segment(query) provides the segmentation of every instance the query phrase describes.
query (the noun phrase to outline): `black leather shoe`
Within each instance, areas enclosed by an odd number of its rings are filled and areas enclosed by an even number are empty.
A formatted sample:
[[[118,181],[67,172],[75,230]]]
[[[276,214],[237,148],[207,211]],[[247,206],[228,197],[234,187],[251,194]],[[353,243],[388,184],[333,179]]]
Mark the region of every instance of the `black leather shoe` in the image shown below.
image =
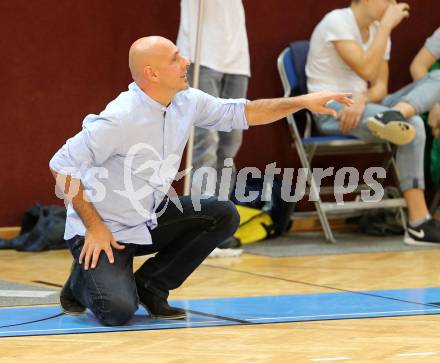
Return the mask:
[[[148,290],[142,287],[138,286],[137,289],[139,297],[139,302],[148,312],[151,317],[155,319],[173,320],[174,319],[186,319],[186,311],[182,309],[169,306],[169,305],[166,299],[152,293]]]
[[[65,314],[72,315],[82,315],[87,309],[79,302],[76,299],[73,295],[72,291],[70,287],[71,277],[73,273],[76,266],[75,260],[72,265],[70,276],[64,285],[60,293],[60,303],[63,310]]]

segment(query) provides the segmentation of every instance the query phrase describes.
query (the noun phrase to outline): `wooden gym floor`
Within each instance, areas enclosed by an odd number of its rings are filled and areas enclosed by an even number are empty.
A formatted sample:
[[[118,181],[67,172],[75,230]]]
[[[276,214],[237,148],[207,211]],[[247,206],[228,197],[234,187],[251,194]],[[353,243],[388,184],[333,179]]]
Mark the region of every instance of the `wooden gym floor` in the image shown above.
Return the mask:
[[[329,361],[364,362],[440,362],[440,315],[420,315],[285,323],[135,331],[83,334],[49,335],[0,338],[0,362],[139,362],[247,362],[321,362]],[[425,250],[421,251],[322,256],[273,258],[246,254],[236,258],[208,259],[188,280],[181,288],[172,293],[171,299],[179,300],[309,294],[326,294],[343,290],[356,291],[431,288],[440,286],[440,250]],[[12,251],[0,251],[1,280],[37,285],[31,281],[42,281],[62,285],[68,275],[71,259],[66,250],[40,253],[23,253]],[[145,258],[139,258],[134,262],[138,267]],[[326,311],[326,304],[324,299],[321,308]],[[263,310],[270,307],[260,306]]]

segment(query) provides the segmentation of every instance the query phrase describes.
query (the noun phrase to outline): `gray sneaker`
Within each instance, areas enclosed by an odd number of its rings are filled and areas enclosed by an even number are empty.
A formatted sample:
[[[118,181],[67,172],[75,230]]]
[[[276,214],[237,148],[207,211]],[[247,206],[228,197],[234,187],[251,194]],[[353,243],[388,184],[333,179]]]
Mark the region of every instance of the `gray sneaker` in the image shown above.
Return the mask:
[[[388,110],[390,111],[385,111],[367,119],[367,127],[374,136],[397,145],[405,145],[411,143],[416,134],[414,126],[410,124],[400,112],[396,110]]]
[[[407,228],[407,232],[404,238],[404,242],[409,245],[422,246],[428,245],[433,246],[440,246],[440,223],[434,219],[430,219],[418,227],[414,228],[409,226]]]

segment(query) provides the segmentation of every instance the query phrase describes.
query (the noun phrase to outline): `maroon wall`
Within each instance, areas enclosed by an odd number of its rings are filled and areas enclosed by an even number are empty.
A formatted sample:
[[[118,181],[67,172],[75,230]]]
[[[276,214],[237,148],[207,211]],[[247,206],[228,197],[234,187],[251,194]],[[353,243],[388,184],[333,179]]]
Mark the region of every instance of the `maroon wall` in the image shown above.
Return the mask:
[[[105,104],[126,87],[130,79],[127,66],[127,51],[132,41],[139,37],[150,34],[159,34],[175,40],[179,18],[179,0],[75,0],[15,0],[0,2],[0,46],[2,70],[0,77],[0,112],[2,124],[0,139],[2,150],[0,181],[0,226],[17,225],[24,210],[37,201],[47,204],[57,202],[53,194],[53,183],[48,171],[48,160],[67,138],[79,130],[83,118],[86,114],[99,112]],[[347,4],[348,0],[318,0],[310,1],[288,0],[244,0],[250,45],[252,69],[249,98],[276,97],[282,95],[275,58],[290,41],[309,37],[314,26],[327,11]],[[412,16],[394,33],[393,40],[391,86],[395,89],[409,81],[408,66],[412,57],[428,35],[439,25],[438,6],[434,0],[413,0]],[[290,146],[286,127],[282,122],[275,125],[254,128],[247,132],[238,160],[239,166],[250,165],[261,167],[273,161],[284,167],[298,165],[295,155]]]

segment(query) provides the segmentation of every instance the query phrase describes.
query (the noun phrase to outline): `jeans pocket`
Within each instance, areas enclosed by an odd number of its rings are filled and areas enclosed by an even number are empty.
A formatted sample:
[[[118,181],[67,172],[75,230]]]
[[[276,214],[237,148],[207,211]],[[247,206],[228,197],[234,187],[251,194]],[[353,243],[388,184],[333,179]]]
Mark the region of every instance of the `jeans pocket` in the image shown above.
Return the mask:
[[[84,243],[84,236],[80,236],[78,235],[66,241],[66,242],[72,254],[76,257],[78,255],[79,257],[79,252],[76,252],[81,249]]]

